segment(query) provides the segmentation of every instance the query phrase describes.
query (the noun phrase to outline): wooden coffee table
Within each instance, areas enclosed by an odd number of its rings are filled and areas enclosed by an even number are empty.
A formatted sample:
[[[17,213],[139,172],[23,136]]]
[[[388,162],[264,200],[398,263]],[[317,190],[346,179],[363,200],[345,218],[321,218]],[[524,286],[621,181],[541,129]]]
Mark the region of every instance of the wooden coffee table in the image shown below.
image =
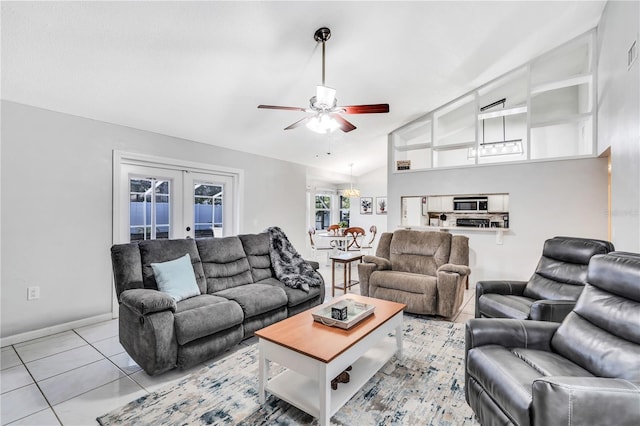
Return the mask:
[[[407,305],[351,294],[332,299],[329,304],[346,298],[375,306],[375,313],[348,330],[327,326],[313,320],[312,313],[322,307],[316,307],[257,331],[255,335],[259,338],[259,400],[262,405],[265,401],[267,391],[313,416],[318,418],[321,426],[328,425],[331,417],[396,353],[398,358],[402,358],[402,328],[403,310]],[[350,383],[340,383],[335,391],[331,389],[331,380],[350,366]],[[284,372],[269,379],[270,361],[287,368]],[[395,342],[387,336],[395,329]]]

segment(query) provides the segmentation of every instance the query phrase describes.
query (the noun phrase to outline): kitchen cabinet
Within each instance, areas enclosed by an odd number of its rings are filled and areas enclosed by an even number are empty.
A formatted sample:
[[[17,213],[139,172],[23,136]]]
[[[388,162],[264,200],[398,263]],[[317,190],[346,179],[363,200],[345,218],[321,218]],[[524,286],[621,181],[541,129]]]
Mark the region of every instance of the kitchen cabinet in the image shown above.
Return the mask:
[[[505,213],[509,211],[509,194],[493,194],[488,196],[488,213]]]
[[[427,199],[427,211],[431,213],[448,213],[453,212],[453,196],[428,196]]]

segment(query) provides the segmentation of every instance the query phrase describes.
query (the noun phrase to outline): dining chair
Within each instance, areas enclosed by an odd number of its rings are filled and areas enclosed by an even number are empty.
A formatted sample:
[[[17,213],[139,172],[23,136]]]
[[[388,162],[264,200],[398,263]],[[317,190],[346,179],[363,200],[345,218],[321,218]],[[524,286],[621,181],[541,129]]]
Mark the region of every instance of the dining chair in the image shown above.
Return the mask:
[[[361,246],[361,250],[367,253],[367,254],[371,254],[373,252],[374,246],[374,242],[376,237],[377,231],[377,227],[376,225],[372,225],[369,230],[370,234],[370,238],[369,241]]]
[[[315,243],[313,236],[315,235],[316,231],[315,227],[311,226],[308,229],[308,233],[311,247],[314,253],[315,254],[322,251],[326,252],[326,265],[329,265],[330,255],[336,250],[333,244],[329,247],[318,247]]]
[[[347,251],[360,251],[361,249],[362,239],[364,238],[365,232],[363,228],[359,227],[350,227],[345,230],[343,234],[348,237],[350,236],[353,238],[348,238],[345,242],[345,247]],[[358,241],[359,238],[361,241]]]
[[[334,225],[330,225],[327,229],[327,232],[338,231],[340,228],[340,226],[336,224],[332,224]]]

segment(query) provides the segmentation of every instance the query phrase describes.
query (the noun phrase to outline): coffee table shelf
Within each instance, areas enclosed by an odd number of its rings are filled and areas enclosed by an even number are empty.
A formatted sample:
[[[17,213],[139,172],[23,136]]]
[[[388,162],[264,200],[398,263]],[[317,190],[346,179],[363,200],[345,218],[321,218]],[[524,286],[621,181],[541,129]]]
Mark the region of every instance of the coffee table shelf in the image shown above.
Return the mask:
[[[391,359],[398,349],[394,340],[388,339],[378,343],[353,363],[349,383],[339,383],[337,390],[331,390],[331,404],[329,411],[331,417],[354,396],[375,373]],[[318,381],[289,369],[272,378],[268,381],[267,390],[274,395],[307,413],[315,417],[320,417],[320,408],[319,404],[320,398]]]

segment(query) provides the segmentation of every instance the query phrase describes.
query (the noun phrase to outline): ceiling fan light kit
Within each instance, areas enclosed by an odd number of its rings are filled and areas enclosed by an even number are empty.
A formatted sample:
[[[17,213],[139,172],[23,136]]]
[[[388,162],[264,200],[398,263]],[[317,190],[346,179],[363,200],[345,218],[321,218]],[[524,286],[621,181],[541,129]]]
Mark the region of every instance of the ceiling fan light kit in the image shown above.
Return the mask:
[[[344,118],[339,114],[354,114],[385,113],[389,113],[389,104],[383,104],[362,105],[344,106],[337,106],[336,90],[325,85],[325,43],[331,36],[330,28],[322,27],[317,30],[314,34],[314,41],[322,43],[322,84],[316,87],[316,95],[310,98],[309,104],[309,108],[279,106],[269,105],[259,105],[258,108],[263,109],[271,109],[301,111],[314,114],[314,115],[306,117],[286,127],[285,130],[292,129],[304,124],[309,129],[315,132],[323,134],[330,133],[340,128],[344,132],[350,132],[357,127]]]

